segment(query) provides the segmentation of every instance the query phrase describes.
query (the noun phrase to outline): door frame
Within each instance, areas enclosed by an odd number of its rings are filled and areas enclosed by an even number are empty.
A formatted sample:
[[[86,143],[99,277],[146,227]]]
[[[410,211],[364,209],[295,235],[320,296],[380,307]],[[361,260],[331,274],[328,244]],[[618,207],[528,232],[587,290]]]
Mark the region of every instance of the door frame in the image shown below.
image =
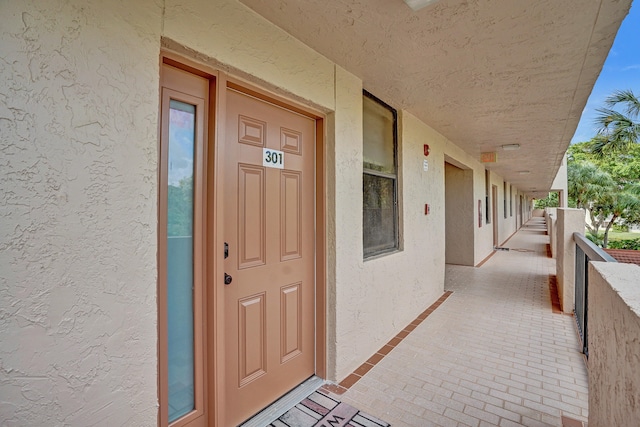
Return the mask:
[[[205,318],[206,340],[204,352],[206,356],[206,401],[207,425],[225,426],[225,397],[224,310],[224,260],[223,255],[224,239],[222,231],[224,227],[223,197],[224,191],[224,144],[226,116],[225,108],[227,87],[235,89],[252,96],[314,119],[316,124],[315,169],[315,208],[314,215],[315,237],[315,375],[325,379],[327,375],[327,325],[327,298],[326,293],[327,261],[326,248],[327,188],[325,169],[327,160],[325,134],[326,119],[323,113],[262,88],[269,85],[262,82],[250,82],[224,72],[212,65],[195,61],[179,53],[164,48],[160,53],[160,70],[165,63],[210,80],[208,127],[208,143],[205,160],[206,201],[204,225],[206,242],[204,250],[207,257],[205,279]],[[163,366],[158,366],[159,415],[164,402],[161,389]],[[158,306],[159,325],[167,320]],[[158,129],[163,124],[159,120]],[[158,347],[159,353],[164,350]]]
[[[493,246],[496,247],[500,245],[499,238],[498,215],[498,188],[496,185],[492,185],[491,200],[492,211],[493,231]]]

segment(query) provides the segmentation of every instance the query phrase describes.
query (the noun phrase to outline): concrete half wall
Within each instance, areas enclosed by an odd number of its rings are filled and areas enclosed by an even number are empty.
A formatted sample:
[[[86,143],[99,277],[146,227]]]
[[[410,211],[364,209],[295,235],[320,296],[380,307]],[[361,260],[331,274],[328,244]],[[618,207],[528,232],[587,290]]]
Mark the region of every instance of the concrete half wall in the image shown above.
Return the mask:
[[[594,262],[589,265],[588,335],[589,355],[588,365],[589,381],[589,425],[598,426],[636,426],[640,417],[640,291],[638,286],[639,266],[632,264]]]

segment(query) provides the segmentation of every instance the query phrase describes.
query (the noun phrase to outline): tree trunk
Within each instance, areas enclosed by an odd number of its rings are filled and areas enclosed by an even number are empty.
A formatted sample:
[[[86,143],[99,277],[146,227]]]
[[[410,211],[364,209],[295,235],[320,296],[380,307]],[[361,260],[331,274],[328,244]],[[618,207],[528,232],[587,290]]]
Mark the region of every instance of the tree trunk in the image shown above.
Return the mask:
[[[608,242],[608,234],[614,222],[617,217],[617,215],[613,215],[613,216],[607,225],[605,229],[603,243],[603,248],[607,248]]]

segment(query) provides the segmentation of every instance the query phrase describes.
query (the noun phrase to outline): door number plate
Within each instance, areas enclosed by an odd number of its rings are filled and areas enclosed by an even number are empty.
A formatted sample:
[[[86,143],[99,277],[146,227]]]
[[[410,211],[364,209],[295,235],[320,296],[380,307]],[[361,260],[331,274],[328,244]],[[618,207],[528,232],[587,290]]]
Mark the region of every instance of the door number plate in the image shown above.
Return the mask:
[[[264,148],[263,149],[263,166],[273,168],[284,169],[284,152],[282,151]]]

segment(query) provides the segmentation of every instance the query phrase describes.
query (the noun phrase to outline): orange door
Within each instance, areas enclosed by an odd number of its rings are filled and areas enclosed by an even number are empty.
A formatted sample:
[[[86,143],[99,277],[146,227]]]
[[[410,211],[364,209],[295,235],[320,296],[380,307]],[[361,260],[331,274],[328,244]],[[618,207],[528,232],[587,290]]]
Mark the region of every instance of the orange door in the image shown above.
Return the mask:
[[[227,425],[238,425],[314,374],[314,178],[315,120],[229,88],[227,94],[224,152],[225,185],[224,204],[224,235],[229,251],[224,264],[225,276],[230,283],[224,285],[225,305],[225,405]]]

